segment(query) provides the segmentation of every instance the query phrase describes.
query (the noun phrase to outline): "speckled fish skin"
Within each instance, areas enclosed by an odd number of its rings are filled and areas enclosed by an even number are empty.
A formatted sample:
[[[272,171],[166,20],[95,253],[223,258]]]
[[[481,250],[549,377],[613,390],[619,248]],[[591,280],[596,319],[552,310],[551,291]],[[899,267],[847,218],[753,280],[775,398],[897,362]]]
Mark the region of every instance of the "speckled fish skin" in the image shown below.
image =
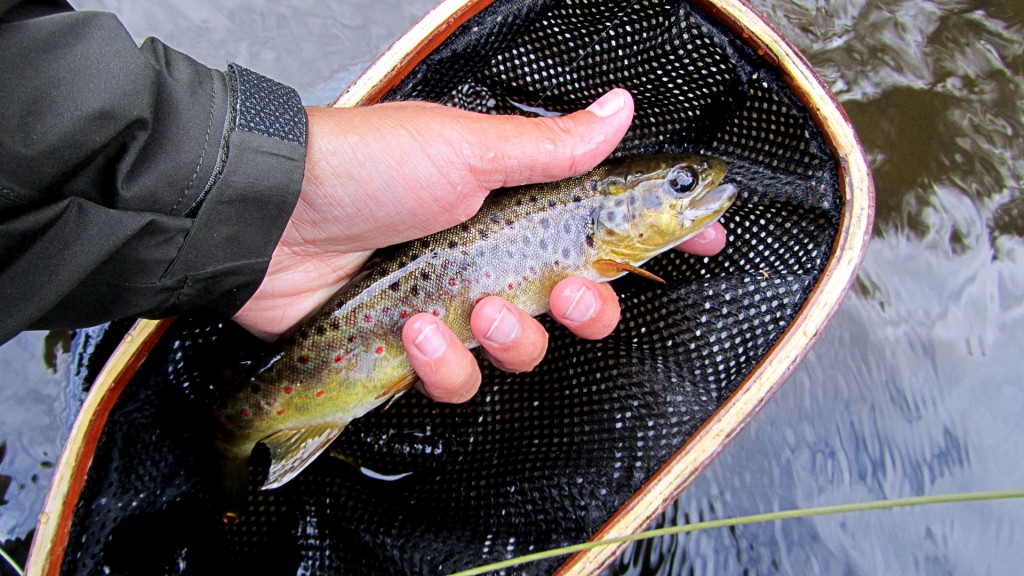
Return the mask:
[[[427,312],[439,317],[469,346],[477,345],[470,331],[471,310],[478,300],[489,295],[499,295],[534,316],[547,311],[550,293],[557,282],[572,275],[602,281],[625,274],[624,270],[594,264],[611,261],[636,266],[697,233],[717,219],[737,195],[732,185],[719,185],[727,167],[720,159],[689,155],[658,155],[608,162],[583,175],[551,184],[527,186],[493,192],[477,215],[459,226],[378,253],[361,274],[280,346],[272,361],[218,409],[218,421],[223,424],[219,444],[230,475],[245,469],[253,446],[261,441],[271,449],[271,470],[264,489],[281,485],[298,473],[342,431],[344,426],[411,385],[415,377],[401,340],[401,327],[414,313]]]

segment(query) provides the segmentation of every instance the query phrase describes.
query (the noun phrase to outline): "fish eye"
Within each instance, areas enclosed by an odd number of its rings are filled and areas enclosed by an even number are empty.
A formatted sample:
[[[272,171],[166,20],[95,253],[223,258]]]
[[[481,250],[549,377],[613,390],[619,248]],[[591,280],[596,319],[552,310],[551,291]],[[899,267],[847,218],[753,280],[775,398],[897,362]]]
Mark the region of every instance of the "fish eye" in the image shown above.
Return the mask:
[[[667,186],[676,194],[686,194],[692,191],[696,188],[699,181],[699,175],[693,167],[684,165],[678,165],[671,170],[666,179]]]

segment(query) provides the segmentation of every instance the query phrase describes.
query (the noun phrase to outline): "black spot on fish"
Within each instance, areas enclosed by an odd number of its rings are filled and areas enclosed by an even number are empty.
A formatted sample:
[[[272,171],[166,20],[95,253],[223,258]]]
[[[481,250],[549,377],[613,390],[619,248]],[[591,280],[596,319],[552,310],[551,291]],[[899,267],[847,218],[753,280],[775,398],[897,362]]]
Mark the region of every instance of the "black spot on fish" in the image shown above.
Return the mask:
[[[500,223],[500,219],[498,215],[494,214],[492,214],[489,218],[490,222],[495,223],[493,224],[498,224]]]
[[[413,285],[410,290],[410,294],[414,296],[419,296],[420,294],[420,290],[418,285]]]
[[[322,324],[318,324],[315,328],[315,332],[319,335],[324,335],[327,331],[326,327]]]
[[[547,205],[549,208],[553,208],[552,209],[557,207],[557,203],[555,200],[551,199],[552,200],[548,200]]]
[[[587,234],[585,239],[586,245],[590,248],[594,248],[595,244],[594,238],[593,234]]]
[[[517,207],[522,207],[524,203],[523,199],[521,198],[516,198],[514,205]]]
[[[342,325],[342,323],[340,319],[336,317],[334,317],[330,319],[329,324],[330,322],[330,327],[334,330],[340,330]]]
[[[598,182],[593,180],[589,182],[588,183],[588,188],[592,191],[596,192],[598,189]]]
[[[537,203],[538,201],[538,199],[536,195],[531,195],[529,198],[530,203],[533,204]]]
[[[400,290],[400,283],[396,281],[389,285],[388,289],[392,291],[396,291]]]
[[[431,275],[429,271],[422,271],[420,275],[421,279],[425,281],[429,281],[431,279]]]
[[[551,226],[551,222],[549,218],[545,217],[540,219],[540,225],[543,230],[549,230]]]
[[[448,249],[453,249],[458,246],[458,242],[455,239],[449,240],[448,245]]]
[[[505,225],[509,227],[513,226],[515,221],[510,218],[509,218],[505,220]]]
[[[463,223],[464,224],[460,225],[460,230],[463,232],[468,232],[470,229],[471,228],[469,224]]]
[[[483,239],[487,239],[489,238],[489,234],[486,230],[482,229],[479,229],[478,232],[480,238]]]
[[[582,202],[582,197],[579,195],[574,195],[572,199],[572,200],[574,203],[578,203]]]

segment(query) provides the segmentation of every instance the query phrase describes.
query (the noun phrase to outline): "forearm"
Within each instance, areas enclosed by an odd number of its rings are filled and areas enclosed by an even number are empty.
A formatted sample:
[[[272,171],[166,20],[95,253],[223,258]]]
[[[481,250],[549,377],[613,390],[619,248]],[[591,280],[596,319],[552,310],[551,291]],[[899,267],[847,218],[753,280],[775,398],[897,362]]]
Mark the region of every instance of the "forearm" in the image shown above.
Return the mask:
[[[83,326],[125,316],[163,316],[191,308],[209,308],[229,317],[257,288],[299,193],[305,153],[306,119],[295,91],[235,66],[226,73],[210,69],[152,39],[139,48],[113,16],[99,13],[58,13],[28,15],[26,6],[9,7],[0,3],[0,100],[6,112],[0,117],[0,306],[5,312],[0,323],[0,343],[24,328]]]

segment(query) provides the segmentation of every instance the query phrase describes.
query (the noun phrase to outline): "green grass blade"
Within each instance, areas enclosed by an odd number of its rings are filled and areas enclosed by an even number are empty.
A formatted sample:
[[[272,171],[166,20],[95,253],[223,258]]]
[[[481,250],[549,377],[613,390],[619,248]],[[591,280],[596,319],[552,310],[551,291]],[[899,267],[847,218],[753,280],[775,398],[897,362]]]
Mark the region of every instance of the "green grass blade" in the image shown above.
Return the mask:
[[[19,576],[24,576],[24,571],[4,549],[0,546],[0,556],[5,560]]]
[[[978,492],[916,497],[790,510],[717,520],[651,530],[627,536],[583,543],[566,547],[543,551],[454,573],[450,576],[472,576],[531,562],[569,554],[598,547],[702,530],[780,520],[818,516],[882,510],[906,507],[1006,499],[1024,498],[1024,490],[1011,490],[1007,491]]]

